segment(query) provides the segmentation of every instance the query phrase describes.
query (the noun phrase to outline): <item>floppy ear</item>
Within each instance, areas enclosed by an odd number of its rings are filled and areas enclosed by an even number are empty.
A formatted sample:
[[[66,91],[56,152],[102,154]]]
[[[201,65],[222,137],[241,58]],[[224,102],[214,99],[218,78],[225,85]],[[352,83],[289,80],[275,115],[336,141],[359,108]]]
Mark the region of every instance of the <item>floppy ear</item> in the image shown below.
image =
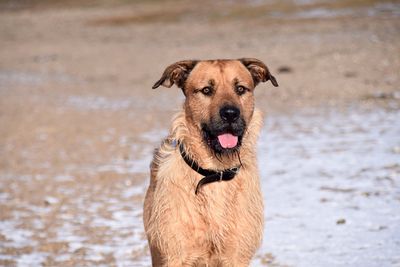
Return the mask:
[[[250,71],[254,82],[255,87],[259,82],[265,82],[269,80],[270,80],[272,84],[276,87],[278,87],[278,85],[277,81],[274,76],[270,73],[267,66],[261,61],[257,59],[253,58],[242,58],[238,60]]]
[[[167,67],[162,75],[162,77],[154,84],[152,88],[155,89],[159,87],[161,85],[169,88],[175,83],[179,88],[183,89],[184,85],[185,82],[191,70],[194,68],[198,61],[196,60],[183,60],[185,61],[180,61],[173,64]]]

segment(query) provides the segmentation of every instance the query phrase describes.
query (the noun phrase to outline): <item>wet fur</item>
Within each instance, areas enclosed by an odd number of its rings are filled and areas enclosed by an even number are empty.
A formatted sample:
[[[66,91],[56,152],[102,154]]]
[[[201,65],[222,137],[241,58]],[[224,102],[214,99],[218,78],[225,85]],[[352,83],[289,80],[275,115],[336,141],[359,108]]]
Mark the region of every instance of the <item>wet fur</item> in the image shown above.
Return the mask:
[[[204,140],[200,125],[205,118],[199,119],[196,105],[202,105],[202,112],[206,106],[210,117],[214,114],[218,107],[227,99],[232,102],[238,103],[238,97],[224,93],[224,98],[214,98],[211,103],[205,100],[201,103],[190,98],[191,92],[190,85],[186,85],[184,93],[187,96],[183,110],[177,114],[173,120],[169,135],[155,152],[151,167],[151,178],[144,205],[144,224],[151,252],[153,266],[248,266],[254,254],[261,242],[263,226],[263,206],[257,167],[256,150],[256,143],[262,123],[262,117],[259,111],[254,109],[253,99],[249,99],[240,105],[242,109],[250,109],[243,111],[243,117],[247,126],[243,136],[240,148],[231,153],[217,155]],[[203,186],[197,196],[194,192],[197,184],[202,177],[191,169],[183,160],[176,145],[177,140],[184,144],[188,154],[205,169],[221,170],[242,164],[242,168],[232,181],[224,182],[217,182]],[[192,84],[197,82],[190,74],[187,81]],[[244,73],[248,79],[248,83],[253,83],[250,73]],[[201,74],[204,70],[198,69],[197,73]]]

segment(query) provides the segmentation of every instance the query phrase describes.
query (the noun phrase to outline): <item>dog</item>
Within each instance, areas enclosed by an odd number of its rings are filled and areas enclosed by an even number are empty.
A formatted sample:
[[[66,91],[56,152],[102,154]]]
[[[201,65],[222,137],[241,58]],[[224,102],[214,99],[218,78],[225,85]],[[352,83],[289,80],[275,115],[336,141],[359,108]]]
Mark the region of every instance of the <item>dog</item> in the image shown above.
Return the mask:
[[[262,123],[262,114],[255,108],[254,89],[259,83],[269,81],[277,88],[278,83],[265,64],[261,60],[250,58],[243,58],[235,60],[186,60],[177,62],[167,67],[159,80],[154,84],[153,89],[163,86],[170,88],[173,84],[182,89],[185,99],[182,111],[175,116],[168,137],[163,140],[159,148],[155,150],[153,160],[150,166],[151,178],[145,198],[143,215],[145,229],[151,254],[153,266],[248,266],[261,242],[263,229],[263,204],[256,158],[256,143]]]

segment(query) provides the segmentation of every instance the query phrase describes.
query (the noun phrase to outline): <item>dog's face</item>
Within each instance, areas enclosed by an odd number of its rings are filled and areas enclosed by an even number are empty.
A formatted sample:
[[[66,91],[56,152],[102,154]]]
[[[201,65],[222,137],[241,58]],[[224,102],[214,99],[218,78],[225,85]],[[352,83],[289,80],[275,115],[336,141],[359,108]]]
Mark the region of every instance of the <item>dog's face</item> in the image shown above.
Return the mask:
[[[200,132],[204,142],[209,146],[211,150],[218,154],[224,154],[233,152],[239,150],[246,128],[252,117],[254,109],[254,88],[260,82],[271,80],[274,86],[278,86],[276,80],[270,73],[268,69],[261,61],[254,59],[241,59],[237,60],[182,61],[175,63],[168,67],[161,78],[152,88],[156,88],[161,85],[171,87],[174,83],[183,90],[186,97],[185,105],[186,117],[188,121]]]

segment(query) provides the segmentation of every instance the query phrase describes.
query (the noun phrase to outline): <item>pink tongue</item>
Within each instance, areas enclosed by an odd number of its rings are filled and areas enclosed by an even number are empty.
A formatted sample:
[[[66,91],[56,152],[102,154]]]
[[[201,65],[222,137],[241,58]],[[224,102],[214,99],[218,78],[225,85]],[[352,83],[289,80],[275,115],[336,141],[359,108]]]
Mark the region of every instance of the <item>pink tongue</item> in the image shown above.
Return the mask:
[[[218,138],[220,145],[224,148],[233,148],[237,145],[238,141],[238,137],[228,133],[220,135],[219,134]]]

